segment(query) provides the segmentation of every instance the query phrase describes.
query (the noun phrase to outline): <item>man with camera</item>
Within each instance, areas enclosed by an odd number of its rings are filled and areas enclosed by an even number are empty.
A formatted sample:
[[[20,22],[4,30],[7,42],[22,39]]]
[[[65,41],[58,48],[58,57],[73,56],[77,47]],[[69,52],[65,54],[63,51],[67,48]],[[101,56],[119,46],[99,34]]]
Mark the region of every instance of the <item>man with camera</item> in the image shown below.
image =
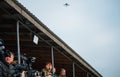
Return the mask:
[[[1,38],[0,40],[0,77],[41,77],[41,75],[37,72],[33,72],[35,73],[29,72],[32,71],[31,62],[32,64],[31,60],[32,62],[33,58],[30,58],[25,56],[23,57],[22,55],[22,58],[24,62],[23,64],[18,64],[15,60],[16,60],[16,56],[15,59],[14,61],[14,55],[11,51],[5,49],[4,42]],[[25,70],[27,73],[24,73]],[[24,64],[25,63],[27,64]]]
[[[15,77],[11,75],[15,72],[14,71],[13,69],[14,69],[12,65],[10,64],[13,62],[14,58],[14,54],[8,50],[5,49],[4,42],[1,38],[0,41],[0,77]]]

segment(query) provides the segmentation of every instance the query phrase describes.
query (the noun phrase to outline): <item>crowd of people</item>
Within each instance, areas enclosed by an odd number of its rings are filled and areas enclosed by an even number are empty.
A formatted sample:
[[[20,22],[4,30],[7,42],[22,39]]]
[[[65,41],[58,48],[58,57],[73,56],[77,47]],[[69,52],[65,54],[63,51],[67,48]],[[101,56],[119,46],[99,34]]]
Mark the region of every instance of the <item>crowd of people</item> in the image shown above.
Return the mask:
[[[24,71],[24,70],[17,72],[19,71],[16,71],[16,69],[17,68],[13,65],[17,63],[13,63],[15,62],[14,57],[14,53],[10,51],[5,49],[3,46],[3,42],[0,38],[0,77],[33,77],[31,76],[25,75],[22,73],[26,71],[27,70]],[[45,66],[41,71],[44,75],[39,74],[34,76],[35,77],[66,77],[66,70],[63,68],[61,68],[61,70],[58,76],[56,73],[56,69],[57,68],[53,67],[51,62],[47,62],[45,65]],[[17,69],[18,70],[19,70],[21,69]]]

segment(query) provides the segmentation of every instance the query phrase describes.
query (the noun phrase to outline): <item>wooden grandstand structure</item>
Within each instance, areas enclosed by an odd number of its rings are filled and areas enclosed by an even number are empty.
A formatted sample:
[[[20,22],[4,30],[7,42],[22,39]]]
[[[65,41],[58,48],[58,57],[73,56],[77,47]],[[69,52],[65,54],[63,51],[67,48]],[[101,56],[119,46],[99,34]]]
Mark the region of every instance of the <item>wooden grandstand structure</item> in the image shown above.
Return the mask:
[[[63,67],[64,68],[67,70],[67,77],[101,77],[103,76],[99,73],[90,65],[79,55],[70,47],[62,40],[55,34],[45,25],[38,19],[29,11],[21,4],[18,1],[14,0],[0,0],[0,39],[3,39],[5,43],[5,47],[10,50],[14,52],[18,52],[18,54],[26,53],[28,55],[33,56],[37,58],[35,63],[33,63],[33,68],[40,71],[44,66],[45,63],[49,61],[51,61],[54,66],[55,66],[57,70],[57,74],[59,73],[59,69]],[[33,43],[33,37],[34,35],[38,37],[39,39],[38,44]]]

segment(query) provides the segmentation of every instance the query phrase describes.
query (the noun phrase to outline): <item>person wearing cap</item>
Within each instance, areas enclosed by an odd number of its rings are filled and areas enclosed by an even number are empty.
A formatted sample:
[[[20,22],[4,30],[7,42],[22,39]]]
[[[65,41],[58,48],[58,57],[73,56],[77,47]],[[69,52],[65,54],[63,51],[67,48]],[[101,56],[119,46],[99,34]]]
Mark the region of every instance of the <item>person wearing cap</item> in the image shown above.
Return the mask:
[[[16,77],[14,75],[15,71],[13,65],[12,67],[12,63],[14,60],[14,54],[8,50],[7,49],[4,53],[3,61],[2,59],[0,62],[0,77]]]

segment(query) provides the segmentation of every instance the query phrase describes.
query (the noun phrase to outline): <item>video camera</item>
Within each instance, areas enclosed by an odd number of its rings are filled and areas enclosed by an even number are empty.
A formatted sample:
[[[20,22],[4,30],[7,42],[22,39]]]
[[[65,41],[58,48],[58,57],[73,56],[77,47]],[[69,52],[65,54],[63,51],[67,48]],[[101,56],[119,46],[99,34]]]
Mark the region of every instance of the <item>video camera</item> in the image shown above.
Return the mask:
[[[5,49],[4,42],[1,38],[0,40],[0,51],[4,49]]]
[[[27,71],[27,77],[32,77],[41,76],[45,75],[43,73],[36,70],[33,70],[32,67],[32,63],[34,63],[36,59],[36,57],[32,57],[25,54],[24,54],[20,56],[21,62],[21,64],[16,64],[15,69],[16,67],[16,70],[20,73],[23,71]],[[16,61],[18,57],[16,55],[15,57]]]
[[[44,73],[42,72],[40,72],[36,70],[32,70],[28,72],[28,74],[29,72],[28,77],[34,77],[39,76],[44,77]]]
[[[35,57],[31,57],[25,54],[21,55],[20,56],[21,63],[19,64],[17,64],[19,68],[20,69],[27,70],[31,70],[32,68],[32,63],[34,63],[36,59]],[[13,59],[18,60],[18,56],[19,55],[15,54],[15,58]]]
[[[4,56],[5,49],[4,42],[1,38],[0,41],[0,60],[2,60]]]
[[[10,57],[12,53],[10,50],[6,49],[4,45],[4,42],[1,38],[0,41],[0,61],[3,61],[5,57]]]

